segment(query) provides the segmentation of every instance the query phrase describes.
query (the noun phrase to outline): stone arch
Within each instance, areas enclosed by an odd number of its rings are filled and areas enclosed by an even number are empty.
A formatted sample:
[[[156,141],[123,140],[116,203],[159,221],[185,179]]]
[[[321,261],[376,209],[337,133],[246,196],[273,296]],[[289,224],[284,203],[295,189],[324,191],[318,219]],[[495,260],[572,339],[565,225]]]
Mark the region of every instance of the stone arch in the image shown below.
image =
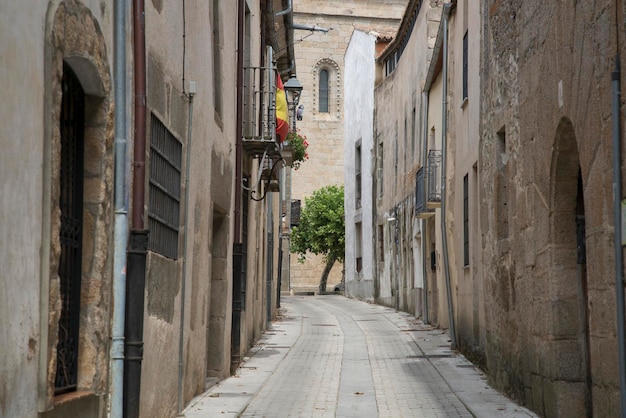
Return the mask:
[[[341,86],[341,73],[339,65],[333,60],[329,58],[323,58],[317,62],[313,68],[313,109],[312,109],[315,114],[320,115],[319,108],[319,75],[322,70],[327,70],[329,74],[329,93],[328,97],[329,103],[329,110],[328,114],[332,115],[334,113],[339,116],[341,112],[341,95],[342,91]]]
[[[589,380],[588,333],[586,267],[580,260],[577,242],[577,223],[581,214],[583,219],[582,232],[584,238],[584,211],[583,184],[578,146],[573,124],[570,119],[562,117],[556,132],[551,165],[549,210],[550,209],[549,231],[550,253],[550,265],[547,301],[550,319],[547,334],[549,358],[545,368],[545,386],[547,390],[566,394],[562,396],[548,397],[544,399],[544,407],[546,411],[558,411],[558,416],[585,416],[590,405]]]
[[[59,205],[60,183],[61,134],[60,125],[64,64],[68,65],[76,75],[85,94],[84,159],[82,266],[81,276],[79,350],[78,361],[78,390],[100,393],[106,390],[108,370],[108,325],[112,271],[112,243],[113,143],[113,102],[109,64],[105,40],[98,21],[87,7],[77,0],[50,1],[46,17],[45,44],[44,151],[43,242],[50,244],[43,249],[42,278],[42,296],[48,298],[47,315],[42,323],[42,360],[47,366],[45,385],[40,391],[40,409],[47,410],[53,406],[57,337],[61,310],[59,269],[61,210]]]

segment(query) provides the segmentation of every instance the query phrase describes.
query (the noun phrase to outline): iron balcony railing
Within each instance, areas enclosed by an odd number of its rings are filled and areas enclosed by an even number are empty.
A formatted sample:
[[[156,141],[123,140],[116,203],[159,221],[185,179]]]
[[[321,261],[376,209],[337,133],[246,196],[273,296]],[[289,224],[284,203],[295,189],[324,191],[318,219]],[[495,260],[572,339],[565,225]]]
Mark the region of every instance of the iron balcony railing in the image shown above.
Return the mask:
[[[244,147],[251,156],[259,156],[268,150],[273,151],[278,149],[275,132],[276,126],[276,93],[275,89],[277,73],[275,67],[248,67],[244,69],[243,110],[243,130],[242,134]]]
[[[430,150],[428,154],[426,167],[420,167],[416,174],[415,199],[415,212],[417,217],[426,218],[434,215],[434,209],[440,206],[442,190],[441,184],[442,166],[442,152],[439,150]]]

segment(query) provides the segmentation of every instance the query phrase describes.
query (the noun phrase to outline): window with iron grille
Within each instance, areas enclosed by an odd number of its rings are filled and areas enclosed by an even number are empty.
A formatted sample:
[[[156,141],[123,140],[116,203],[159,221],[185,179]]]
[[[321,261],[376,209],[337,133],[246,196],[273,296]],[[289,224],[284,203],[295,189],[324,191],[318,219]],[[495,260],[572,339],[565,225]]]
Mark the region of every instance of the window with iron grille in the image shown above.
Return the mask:
[[[182,145],[156,116],[152,113],[151,121],[150,169],[149,195],[149,205],[148,209],[149,221],[149,249],[166,257],[174,259],[178,258],[178,239],[180,216],[181,179],[182,157]]]
[[[58,270],[62,305],[59,321],[55,383],[55,395],[76,390],[78,377],[79,328],[82,261],[83,186],[84,116],[85,95],[79,81],[68,65],[64,63],[62,86],[62,103],[60,123],[61,143],[60,188],[60,198],[59,203],[61,214],[60,237],[61,251]]]

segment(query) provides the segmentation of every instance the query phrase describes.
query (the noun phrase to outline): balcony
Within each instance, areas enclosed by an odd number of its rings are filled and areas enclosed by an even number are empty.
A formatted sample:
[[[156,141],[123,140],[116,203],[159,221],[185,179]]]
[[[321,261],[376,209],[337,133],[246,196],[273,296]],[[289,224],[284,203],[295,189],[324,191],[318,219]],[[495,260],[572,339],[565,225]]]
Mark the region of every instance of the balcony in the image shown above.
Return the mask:
[[[416,176],[415,199],[415,209],[416,217],[421,218],[428,218],[435,215],[435,208],[441,207],[441,185],[442,163],[442,153],[438,150],[430,150],[428,156],[426,170],[423,166],[418,170]]]
[[[281,158],[275,132],[276,126],[276,103],[275,82],[277,73],[275,67],[246,67],[244,71],[244,82],[243,95],[244,99],[243,110],[243,126],[242,139],[243,147],[250,156],[257,157],[265,155],[272,159]]]

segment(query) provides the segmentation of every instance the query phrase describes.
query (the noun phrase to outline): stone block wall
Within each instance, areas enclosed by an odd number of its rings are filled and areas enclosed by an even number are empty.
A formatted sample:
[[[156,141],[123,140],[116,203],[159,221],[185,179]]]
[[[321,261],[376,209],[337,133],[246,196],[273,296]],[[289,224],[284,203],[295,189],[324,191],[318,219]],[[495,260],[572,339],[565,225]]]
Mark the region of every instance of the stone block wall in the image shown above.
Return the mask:
[[[508,185],[504,194],[499,193],[493,182],[483,181],[480,188],[482,238],[485,285],[487,346],[486,355],[487,369],[495,384],[544,416],[616,416],[619,410],[615,323],[612,216],[611,111],[611,74],[618,35],[623,46],[623,31],[615,32],[615,21],[623,28],[625,14],[622,8],[616,10],[614,2],[604,1],[596,4],[560,2],[541,3],[519,2],[497,2],[483,5],[484,49],[482,53],[482,112],[480,158],[481,178],[496,178],[501,172]],[[576,264],[576,214],[585,216],[586,265]],[[504,162],[504,172],[497,167]]]

